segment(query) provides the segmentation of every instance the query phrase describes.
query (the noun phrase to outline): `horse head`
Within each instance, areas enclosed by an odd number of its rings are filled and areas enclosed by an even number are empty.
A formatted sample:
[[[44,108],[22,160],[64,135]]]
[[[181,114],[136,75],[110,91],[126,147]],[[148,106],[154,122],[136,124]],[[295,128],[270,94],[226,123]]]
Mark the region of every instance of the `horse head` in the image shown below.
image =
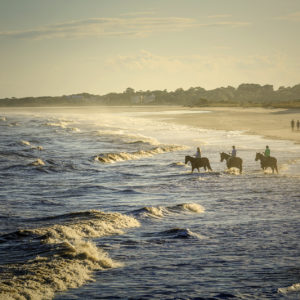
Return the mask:
[[[260,160],[262,156],[262,154],[260,153],[256,153],[255,161]]]
[[[227,154],[223,152],[221,153],[220,154],[221,161],[222,163],[224,159],[227,160],[230,155]]]
[[[185,156],[185,164],[187,164],[189,160],[189,156]]]

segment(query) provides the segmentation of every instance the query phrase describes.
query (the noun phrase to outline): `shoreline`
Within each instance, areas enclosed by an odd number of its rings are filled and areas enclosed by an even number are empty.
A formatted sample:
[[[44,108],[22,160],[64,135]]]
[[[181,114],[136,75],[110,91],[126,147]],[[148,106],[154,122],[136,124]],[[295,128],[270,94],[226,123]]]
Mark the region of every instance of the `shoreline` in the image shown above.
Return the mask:
[[[23,111],[29,112],[59,112],[63,114],[69,112],[83,114],[115,113],[142,112],[146,114],[143,117],[161,120],[168,123],[174,123],[199,128],[216,130],[237,131],[241,131],[246,134],[263,136],[265,138],[277,140],[288,140],[300,145],[300,130],[297,130],[296,123],[300,118],[300,109],[277,109],[249,107],[245,108],[239,107],[198,107],[168,106],[98,106],[86,107],[78,106],[76,107],[50,107],[46,108],[36,107],[30,107],[6,108],[1,110],[0,117],[5,116],[5,112],[12,113],[10,112],[19,113]],[[292,132],[290,123],[292,119],[295,121],[295,130]],[[204,111],[209,113],[200,113]]]
[[[300,130],[297,130],[296,123],[298,119],[300,122],[300,110],[253,108],[220,107],[200,107],[198,108],[188,108],[184,109],[194,111],[194,113],[175,114],[173,115],[161,113],[159,116],[149,114],[149,117],[153,118],[162,119],[166,122],[173,123],[206,129],[233,131],[241,131],[245,134],[255,135],[259,135],[267,139],[282,140],[288,140],[300,145]],[[290,122],[291,123],[292,118],[295,122],[295,126],[294,131],[292,131]],[[196,113],[196,111],[209,111],[209,113]]]

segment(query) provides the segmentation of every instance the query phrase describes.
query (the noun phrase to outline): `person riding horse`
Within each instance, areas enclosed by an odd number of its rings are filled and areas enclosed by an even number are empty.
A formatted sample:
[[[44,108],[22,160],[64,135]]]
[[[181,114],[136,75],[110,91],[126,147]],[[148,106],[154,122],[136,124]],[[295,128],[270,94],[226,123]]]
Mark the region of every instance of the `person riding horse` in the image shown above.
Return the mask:
[[[272,172],[273,174],[275,169],[278,175],[277,160],[275,157],[263,155],[262,153],[256,153],[255,161],[260,160],[261,166],[262,169],[265,170],[269,167],[272,169]]]
[[[185,156],[185,163],[186,165],[189,161],[191,163],[192,169],[192,173],[195,168],[199,170],[197,171],[200,172],[200,168],[202,167],[206,170],[212,171],[209,160],[206,157],[196,158],[189,156]]]
[[[221,162],[223,162],[223,160],[226,160],[226,164],[228,169],[233,168],[238,168],[240,172],[241,175],[242,171],[242,159],[239,157],[233,156],[224,152],[222,152],[221,154],[220,152]],[[235,153],[236,156],[236,151],[234,146],[233,145],[233,150]]]

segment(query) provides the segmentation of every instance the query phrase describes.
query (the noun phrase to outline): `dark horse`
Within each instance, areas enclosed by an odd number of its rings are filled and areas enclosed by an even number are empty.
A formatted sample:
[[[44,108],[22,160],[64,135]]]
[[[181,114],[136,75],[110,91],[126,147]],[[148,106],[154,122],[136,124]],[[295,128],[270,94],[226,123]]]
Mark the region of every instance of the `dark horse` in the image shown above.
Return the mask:
[[[241,175],[242,171],[242,159],[238,157],[233,157],[230,155],[226,153],[222,152],[221,154],[220,152],[221,162],[223,162],[223,160],[226,160],[226,164],[228,169],[232,168],[234,167],[239,169]]]
[[[275,157],[267,157],[265,156],[261,153],[256,153],[255,161],[260,160],[261,164],[261,168],[264,170],[268,168],[269,166],[272,170],[272,172],[273,174],[275,169],[278,175],[277,160]]]
[[[188,164],[186,163],[191,162],[192,169],[192,173],[195,168],[199,170],[197,171],[200,172],[199,168],[203,167],[205,170],[206,172],[207,168],[209,171],[212,171],[208,158],[204,157],[200,158],[196,158],[189,156],[185,156],[185,164]]]

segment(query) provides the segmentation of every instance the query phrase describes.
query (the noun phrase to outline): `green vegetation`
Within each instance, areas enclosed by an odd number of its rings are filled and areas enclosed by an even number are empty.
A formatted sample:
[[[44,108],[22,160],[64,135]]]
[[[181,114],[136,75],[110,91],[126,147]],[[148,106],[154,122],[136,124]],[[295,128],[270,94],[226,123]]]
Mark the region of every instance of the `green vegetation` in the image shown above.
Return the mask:
[[[167,90],[141,91],[136,91],[132,88],[128,88],[122,93],[111,93],[104,95],[95,95],[84,93],[74,95],[55,97],[38,97],[16,98],[10,98],[0,99],[0,106],[80,106],[105,105],[180,105],[192,107],[211,106],[231,106],[254,107],[294,108],[300,108],[300,84],[290,87],[281,87],[277,90],[274,90],[272,85],[246,84],[242,84],[235,88],[230,86],[218,88],[211,90],[206,90],[200,87],[192,87],[186,90],[181,88],[168,92]]]

